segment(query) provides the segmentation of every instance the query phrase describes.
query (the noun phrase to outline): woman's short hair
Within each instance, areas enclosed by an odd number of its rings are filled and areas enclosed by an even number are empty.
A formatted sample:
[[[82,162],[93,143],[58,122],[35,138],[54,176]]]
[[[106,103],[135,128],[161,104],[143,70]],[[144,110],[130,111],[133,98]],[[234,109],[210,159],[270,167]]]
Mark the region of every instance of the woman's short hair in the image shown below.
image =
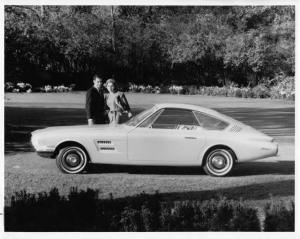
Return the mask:
[[[106,86],[109,82],[110,83],[116,86],[116,81],[113,79],[111,78],[106,81]]]

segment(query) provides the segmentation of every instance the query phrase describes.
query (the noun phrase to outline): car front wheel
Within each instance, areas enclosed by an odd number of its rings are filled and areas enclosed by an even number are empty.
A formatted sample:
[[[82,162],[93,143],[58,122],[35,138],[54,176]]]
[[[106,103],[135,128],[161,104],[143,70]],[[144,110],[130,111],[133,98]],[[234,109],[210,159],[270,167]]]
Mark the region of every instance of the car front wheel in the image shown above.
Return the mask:
[[[234,158],[235,158],[234,154],[231,150],[223,148],[218,148],[220,149],[215,149],[209,152],[206,157],[205,159],[204,170],[208,175],[215,176],[219,176],[219,177],[228,175],[232,170],[234,166],[235,161]]]
[[[58,167],[61,171],[65,173],[74,174],[82,172],[86,167],[88,162],[88,157],[86,152],[81,147],[75,146],[68,146],[63,148],[62,148],[56,158],[56,163]]]

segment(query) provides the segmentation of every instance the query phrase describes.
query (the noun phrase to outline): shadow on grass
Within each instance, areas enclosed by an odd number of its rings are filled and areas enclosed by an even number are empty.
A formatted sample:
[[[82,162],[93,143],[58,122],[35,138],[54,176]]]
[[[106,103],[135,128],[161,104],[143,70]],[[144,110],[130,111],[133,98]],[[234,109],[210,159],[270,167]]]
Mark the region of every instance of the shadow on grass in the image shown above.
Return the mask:
[[[88,169],[87,174],[115,173],[143,174],[168,175],[204,175],[205,173],[201,167],[179,167],[157,166],[133,166],[117,165],[95,164],[91,164]],[[266,175],[270,174],[277,175],[295,175],[295,161],[279,161],[277,162],[250,162],[238,164],[229,177],[236,177],[258,175]]]
[[[272,195],[272,197],[294,196],[295,194],[295,180],[283,180],[282,181],[254,184],[242,186],[212,190],[195,191],[179,192],[165,193],[161,194],[163,199],[167,201],[173,201],[196,200],[209,200],[213,198],[219,198],[220,196],[224,196],[229,199],[233,199],[240,200],[238,199],[251,200],[256,200],[269,199]]]

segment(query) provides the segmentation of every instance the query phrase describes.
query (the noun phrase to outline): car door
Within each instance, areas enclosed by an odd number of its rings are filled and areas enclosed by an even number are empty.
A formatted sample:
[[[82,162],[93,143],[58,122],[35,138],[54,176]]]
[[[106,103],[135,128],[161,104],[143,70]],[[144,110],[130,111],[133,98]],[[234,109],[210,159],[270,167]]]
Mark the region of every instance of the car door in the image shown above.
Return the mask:
[[[128,134],[128,159],[131,161],[138,161],[146,164],[187,165],[195,163],[198,159],[199,154],[204,144],[205,138],[196,118],[194,114],[191,110],[172,108],[166,108],[155,113]]]

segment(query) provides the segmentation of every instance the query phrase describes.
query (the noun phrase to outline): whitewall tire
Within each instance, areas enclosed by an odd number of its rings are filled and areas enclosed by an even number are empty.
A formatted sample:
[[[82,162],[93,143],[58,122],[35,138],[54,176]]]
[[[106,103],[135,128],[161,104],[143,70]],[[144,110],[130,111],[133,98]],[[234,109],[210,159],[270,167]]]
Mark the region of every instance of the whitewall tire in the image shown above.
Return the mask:
[[[61,171],[65,173],[74,174],[82,172],[86,167],[88,162],[88,157],[86,152],[81,147],[75,146],[68,146],[63,148],[62,148],[56,158],[56,163],[58,167]]]
[[[235,158],[234,154],[231,150],[223,148],[218,148],[213,150],[208,153],[205,159],[204,170],[208,175],[215,176],[219,177],[229,175],[232,170],[234,166],[235,162]]]

